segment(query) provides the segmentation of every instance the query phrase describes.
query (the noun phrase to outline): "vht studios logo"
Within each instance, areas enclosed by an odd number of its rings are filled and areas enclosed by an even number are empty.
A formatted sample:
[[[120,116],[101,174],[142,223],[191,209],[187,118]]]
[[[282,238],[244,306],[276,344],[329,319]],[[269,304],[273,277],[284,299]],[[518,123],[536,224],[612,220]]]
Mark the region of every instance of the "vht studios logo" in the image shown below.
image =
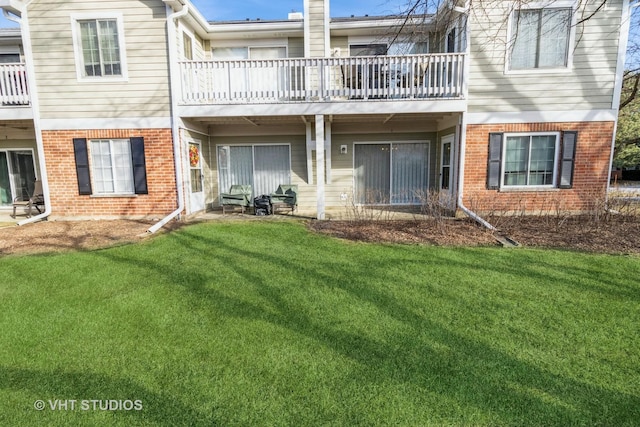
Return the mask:
[[[90,400],[86,399],[81,400],[71,399],[55,399],[51,400],[36,400],[34,403],[34,408],[39,411],[47,410],[56,411],[74,411],[78,410],[85,411],[139,411],[143,409],[143,404],[141,400],[102,400],[94,399]]]

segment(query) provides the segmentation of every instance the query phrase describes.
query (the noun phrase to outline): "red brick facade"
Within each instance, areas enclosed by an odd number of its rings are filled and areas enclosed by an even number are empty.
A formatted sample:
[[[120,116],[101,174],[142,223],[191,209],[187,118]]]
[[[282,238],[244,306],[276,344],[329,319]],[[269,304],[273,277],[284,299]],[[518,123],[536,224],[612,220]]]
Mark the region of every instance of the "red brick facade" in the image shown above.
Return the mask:
[[[559,209],[566,211],[587,211],[602,204],[606,195],[606,191],[609,178],[610,157],[614,126],[613,122],[569,122],[563,123],[490,124],[486,125],[467,125],[463,197],[464,204],[471,209],[480,212],[503,211],[519,211],[534,214],[538,212],[547,212]],[[578,131],[574,168],[573,185],[571,189],[527,190],[487,190],[488,149],[489,133],[496,132],[544,132],[547,131]]]
[[[43,131],[42,134],[51,201],[52,217],[99,218],[132,217],[147,217],[160,218],[175,210],[177,206],[177,197],[172,136],[171,129],[129,129],[127,130],[81,130]],[[84,195],[79,195],[73,144],[73,138],[100,139],[127,139],[133,137],[143,137],[144,139],[148,194],[115,197]]]

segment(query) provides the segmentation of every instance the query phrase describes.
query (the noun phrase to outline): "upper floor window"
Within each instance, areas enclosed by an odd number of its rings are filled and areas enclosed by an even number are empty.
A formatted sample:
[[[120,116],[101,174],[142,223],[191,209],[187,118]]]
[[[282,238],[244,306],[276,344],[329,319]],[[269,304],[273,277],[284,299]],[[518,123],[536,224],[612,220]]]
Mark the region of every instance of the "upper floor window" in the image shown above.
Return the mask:
[[[510,60],[510,70],[517,70],[555,68],[564,68],[568,66],[570,32],[571,28],[572,12],[571,8],[547,8],[539,9],[520,10],[513,13],[511,26],[512,42]]]
[[[183,55],[185,60],[193,60],[193,43],[191,38],[188,34],[184,33],[183,34]]]
[[[76,46],[76,59],[79,79],[92,78],[126,78],[126,72],[121,16],[107,16],[94,18],[74,17],[74,42]]]

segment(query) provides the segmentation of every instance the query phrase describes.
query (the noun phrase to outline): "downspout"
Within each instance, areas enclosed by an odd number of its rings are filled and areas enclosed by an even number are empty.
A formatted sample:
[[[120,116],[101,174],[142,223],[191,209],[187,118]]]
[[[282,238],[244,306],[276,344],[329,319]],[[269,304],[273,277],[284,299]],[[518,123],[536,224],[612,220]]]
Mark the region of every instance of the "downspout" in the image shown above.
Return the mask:
[[[177,112],[177,97],[180,92],[177,87],[178,77],[179,73],[175,56],[175,52],[177,52],[175,23],[180,18],[188,14],[189,10],[189,5],[187,2],[180,11],[175,12],[167,17],[167,31],[169,55],[169,69],[171,109],[172,134],[174,150],[174,162],[178,200],[178,208],[146,231],[152,234],[156,232],[167,223],[181,214],[184,209],[184,195],[182,177],[182,168],[180,147],[181,141],[179,124],[176,116]]]
[[[457,202],[458,208],[471,218],[486,228],[492,231],[497,231],[496,227],[492,225],[477,214],[465,206],[463,201],[464,185],[465,160],[466,156],[466,139],[467,117],[467,111],[462,113],[459,127],[460,151],[458,186],[458,193]],[[468,104],[469,94],[468,85],[469,87],[470,65],[471,60],[470,55],[471,48],[470,11],[470,1],[466,1],[465,7],[467,14],[465,35],[466,37],[466,58],[463,71],[464,75],[464,88],[463,92]]]
[[[611,172],[613,165],[617,132],[619,117],[619,110],[623,81],[623,77],[626,60],[626,54],[628,42],[632,9],[640,6],[640,1],[633,4],[627,0],[623,0],[623,10],[621,20],[617,62],[614,89],[614,93],[612,103],[612,108],[615,112],[615,119],[612,138],[608,171],[609,175],[607,182],[607,190],[605,194],[605,205],[608,209],[609,203],[609,193],[611,189]]]
[[[17,225],[20,226],[46,219],[52,212],[49,186],[45,160],[44,158],[45,154],[41,131],[39,109],[39,102],[37,92],[34,61],[32,54],[32,49],[29,24],[25,4],[25,9],[21,11],[22,15],[21,17],[14,16],[4,9],[3,10],[4,17],[9,20],[18,24],[21,29],[21,35],[25,59],[27,84],[29,89],[31,106],[33,113],[33,119],[40,172],[40,179],[42,183],[43,195],[45,203],[45,211],[42,213],[27,219],[18,222]]]

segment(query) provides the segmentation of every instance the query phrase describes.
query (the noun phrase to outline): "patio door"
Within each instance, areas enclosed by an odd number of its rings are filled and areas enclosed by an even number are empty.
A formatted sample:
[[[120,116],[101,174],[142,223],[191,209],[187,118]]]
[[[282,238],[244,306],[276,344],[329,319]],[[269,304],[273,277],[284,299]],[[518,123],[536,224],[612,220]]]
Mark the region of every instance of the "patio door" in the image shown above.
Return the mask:
[[[233,146],[218,146],[218,153],[219,185],[221,193],[228,191],[232,185],[252,185],[252,197],[270,194],[276,190],[280,184],[290,184],[291,179],[290,154],[290,146],[283,144],[265,145]]]
[[[429,142],[396,142],[394,143],[354,144],[354,166],[356,197],[357,203],[371,205],[382,204],[407,205],[420,204],[428,190],[429,162]]]
[[[0,205],[10,206],[15,198],[19,197],[24,200],[32,196],[34,189],[34,183],[36,178],[33,154],[32,150],[8,150],[6,151],[0,151]]]
[[[454,173],[453,172],[454,146],[454,135],[453,134],[442,137],[441,144],[440,180],[439,186],[440,198],[440,203],[448,207],[453,207],[454,203],[453,182]]]
[[[204,178],[202,164],[202,149],[201,142],[195,140],[188,143],[189,148],[190,192],[190,211],[194,212],[205,210]]]

